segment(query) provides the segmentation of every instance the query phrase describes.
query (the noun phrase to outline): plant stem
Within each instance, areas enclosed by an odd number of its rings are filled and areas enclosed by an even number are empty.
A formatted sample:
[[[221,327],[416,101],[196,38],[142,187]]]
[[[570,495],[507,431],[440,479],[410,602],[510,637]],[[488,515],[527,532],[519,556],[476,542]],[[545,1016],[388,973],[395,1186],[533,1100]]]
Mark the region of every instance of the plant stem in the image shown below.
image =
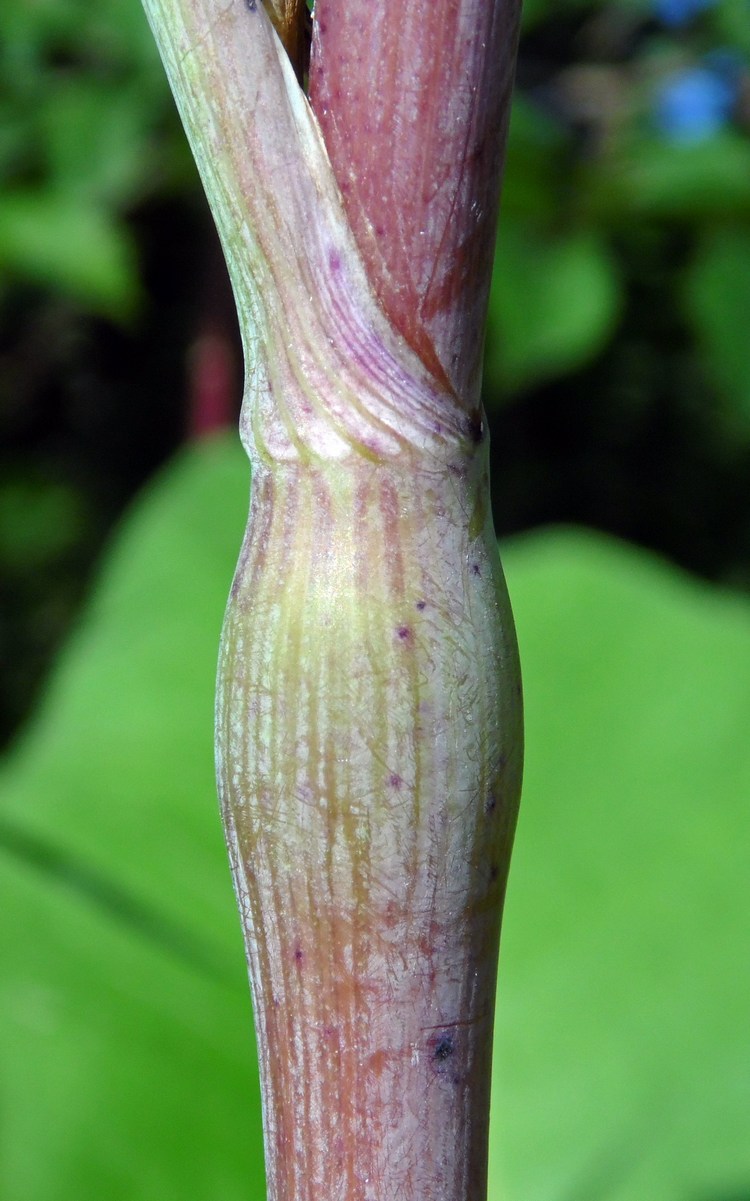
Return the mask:
[[[310,100],[320,124],[349,219],[377,296],[392,321],[431,370],[469,404],[477,404],[488,290],[496,229],[501,170],[516,57],[520,0],[412,0],[400,7],[343,0],[316,0],[310,75]]]
[[[234,285],[248,364],[241,432],[254,469],[250,520],[228,607],[222,643],[217,716],[217,766],[225,826],[247,945],[260,1055],[270,1201],[481,1201],[485,1197],[491,1051],[498,936],[520,786],[522,747],[520,685],[514,630],[492,527],[484,424],[474,385],[459,388],[439,362],[447,342],[431,328],[432,359],[384,305],[375,270],[355,237],[317,124],[266,14],[250,0],[145,0],[219,228]],[[465,381],[474,374],[475,347],[463,358]]]
[[[219,772],[232,861],[246,932],[261,1053],[269,1195],[282,1201],[385,1199],[476,1201],[485,1195],[491,1049],[499,924],[518,794],[521,740],[517,666],[510,619],[487,505],[485,455],[470,444],[453,443],[439,457],[409,456],[398,464],[362,460],[256,469],[251,520],[224,631],[218,728]]]

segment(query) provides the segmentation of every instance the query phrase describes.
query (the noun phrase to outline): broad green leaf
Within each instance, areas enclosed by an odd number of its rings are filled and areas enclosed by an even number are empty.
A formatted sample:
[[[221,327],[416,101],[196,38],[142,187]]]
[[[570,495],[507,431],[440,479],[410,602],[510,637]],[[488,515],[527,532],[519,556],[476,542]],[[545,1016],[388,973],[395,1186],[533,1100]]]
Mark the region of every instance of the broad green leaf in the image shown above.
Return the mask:
[[[720,1201],[750,1186],[750,1024],[750,929],[746,893],[750,771],[750,617],[747,606],[691,582],[641,553],[579,532],[551,532],[515,541],[506,554],[524,661],[528,717],[527,784],[507,905],[497,1036],[491,1201],[633,1201],[644,1198]],[[213,679],[219,626],[247,507],[248,466],[234,442],[218,441],[185,454],[142,496],[116,539],[89,609],[55,674],[46,701],[6,766],[0,803],[0,1047],[4,1156],[0,1161],[0,1196],[19,1201],[263,1201],[259,1108],[241,944],[214,798],[211,741]]]
[[[583,533],[553,531],[516,542],[507,557],[525,675],[528,756],[525,791],[509,890],[501,963],[493,1127],[495,1201],[625,1201],[741,1198],[750,1195],[750,921],[747,856],[750,838],[750,606],[689,581],[640,553]]]
[[[687,309],[711,376],[741,425],[750,423],[750,346],[747,329],[747,316],[750,311],[750,230],[732,227],[717,230],[705,235],[687,276],[685,300]]]
[[[600,351],[614,330],[621,304],[621,288],[614,262],[603,239],[593,232],[574,232],[559,238],[516,222],[502,227],[494,266],[484,368],[489,386],[509,393],[581,366]]]
[[[253,1054],[252,1020],[239,931],[219,823],[213,779],[212,700],[217,638],[247,497],[247,474],[238,457],[215,448],[177,464],[158,490],[144,497],[114,549],[84,624],[65,656],[44,708],[5,773],[0,804],[0,1046],[4,1152],[0,1162],[0,1196],[17,1201],[216,1201],[239,1201],[263,1194],[259,1102]]]
[[[0,197],[0,270],[58,288],[98,313],[118,318],[127,317],[132,311],[138,298],[138,284],[134,252],[128,232],[102,209],[70,196],[49,191],[9,191]]]

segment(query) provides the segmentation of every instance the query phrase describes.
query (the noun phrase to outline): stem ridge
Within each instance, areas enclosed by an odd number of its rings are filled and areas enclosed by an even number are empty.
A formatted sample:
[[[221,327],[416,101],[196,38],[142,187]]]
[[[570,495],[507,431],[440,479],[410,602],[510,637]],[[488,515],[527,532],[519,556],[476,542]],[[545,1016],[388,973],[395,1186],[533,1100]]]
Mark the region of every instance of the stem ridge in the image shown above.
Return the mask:
[[[217,766],[232,866],[244,924],[261,1054],[270,1201],[478,1200],[485,1195],[489,1078],[499,924],[520,786],[520,699],[515,642],[487,504],[477,504],[487,485],[485,447],[455,453],[451,472],[413,455],[408,465],[356,460],[311,465],[281,463],[256,469],[251,522],[224,630],[217,721]]]

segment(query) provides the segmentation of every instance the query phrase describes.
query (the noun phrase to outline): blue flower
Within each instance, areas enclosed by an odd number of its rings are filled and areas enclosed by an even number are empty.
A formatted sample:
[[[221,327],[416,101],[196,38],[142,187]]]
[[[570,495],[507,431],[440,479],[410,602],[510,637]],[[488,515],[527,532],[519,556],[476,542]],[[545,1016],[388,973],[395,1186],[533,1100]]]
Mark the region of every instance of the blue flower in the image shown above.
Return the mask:
[[[715,5],[717,0],[654,0],[654,9],[657,17],[665,26],[677,28],[688,24],[705,10]]]
[[[737,79],[708,66],[698,66],[683,71],[673,76],[663,84],[657,98],[654,116],[658,128],[672,141],[686,143],[704,140],[719,131],[729,120],[737,95]]]

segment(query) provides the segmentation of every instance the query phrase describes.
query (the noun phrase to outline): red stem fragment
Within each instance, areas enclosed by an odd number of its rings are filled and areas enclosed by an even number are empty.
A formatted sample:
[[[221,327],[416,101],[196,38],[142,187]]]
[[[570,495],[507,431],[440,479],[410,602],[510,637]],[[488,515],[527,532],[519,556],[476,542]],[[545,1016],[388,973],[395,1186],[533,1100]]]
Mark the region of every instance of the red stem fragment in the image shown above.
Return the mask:
[[[372,284],[388,317],[433,373],[452,388],[467,407],[474,407],[478,397],[484,324],[495,234],[502,162],[514,70],[520,0],[414,0],[399,6],[343,0],[316,0],[309,78],[310,101],[320,124],[349,219]]]

